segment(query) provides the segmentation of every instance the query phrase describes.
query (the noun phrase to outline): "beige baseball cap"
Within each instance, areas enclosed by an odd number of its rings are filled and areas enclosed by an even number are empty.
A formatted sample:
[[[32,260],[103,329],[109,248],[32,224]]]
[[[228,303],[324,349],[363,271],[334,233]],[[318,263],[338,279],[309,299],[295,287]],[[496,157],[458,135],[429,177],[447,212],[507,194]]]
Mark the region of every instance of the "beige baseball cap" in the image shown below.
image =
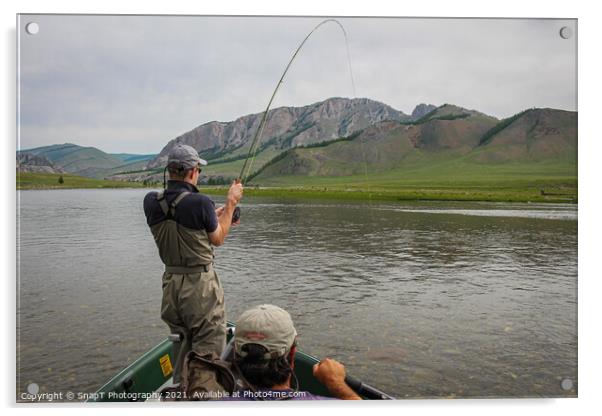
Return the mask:
[[[244,357],[247,354],[241,348],[246,344],[257,344],[262,346],[267,349],[266,359],[276,358],[286,355],[295,341],[297,333],[292,320],[288,312],[279,307],[274,305],[265,304],[254,307],[243,312],[236,323],[235,340],[235,347],[237,354]]]

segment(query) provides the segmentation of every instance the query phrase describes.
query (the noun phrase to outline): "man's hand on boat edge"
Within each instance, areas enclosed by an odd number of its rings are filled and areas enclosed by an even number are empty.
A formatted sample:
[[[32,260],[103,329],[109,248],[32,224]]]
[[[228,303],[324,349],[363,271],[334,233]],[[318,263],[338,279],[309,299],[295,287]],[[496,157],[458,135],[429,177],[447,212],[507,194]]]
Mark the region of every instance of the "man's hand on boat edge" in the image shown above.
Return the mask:
[[[344,365],[334,359],[326,358],[313,366],[313,373],[314,377],[327,387],[331,394],[335,397],[344,400],[362,400],[345,382],[346,373]]]

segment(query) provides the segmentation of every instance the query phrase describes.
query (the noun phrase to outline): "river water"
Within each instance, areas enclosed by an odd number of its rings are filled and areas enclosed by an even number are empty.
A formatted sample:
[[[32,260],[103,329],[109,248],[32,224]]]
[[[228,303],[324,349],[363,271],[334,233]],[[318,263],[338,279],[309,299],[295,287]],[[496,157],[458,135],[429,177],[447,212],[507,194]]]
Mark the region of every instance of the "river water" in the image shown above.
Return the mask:
[[[216,267],[225,290],[228,319],[233,320],[248,307],[261,303],[273,303],[289,310],[297,327],[300,348],[316,356],[336,358],[346,364],[349,373],[397,397],[574,397],[577,393],[577,208],[573,205],[432,202],[366,203],[244,198],[242,224],[233,230],[225,245],[216,250]],[[19,191],[19,267],[17,327],[17,396],[35,382],[42,392],[91,392],[169,334],[159,315],[162,267],[142,210],[142,199],[147,190],[111,190]]]

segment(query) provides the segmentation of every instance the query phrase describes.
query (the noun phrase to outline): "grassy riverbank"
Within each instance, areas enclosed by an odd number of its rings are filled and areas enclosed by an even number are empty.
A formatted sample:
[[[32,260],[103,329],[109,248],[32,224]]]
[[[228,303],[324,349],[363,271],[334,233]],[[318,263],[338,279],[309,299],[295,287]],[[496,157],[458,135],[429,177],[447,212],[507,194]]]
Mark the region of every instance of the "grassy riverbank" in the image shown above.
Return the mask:
[[[438,168],[393,170],[385,172],[361,175],[330,177],[292,175],[271,178],[261,182],[261,187],[253,187],[252,182],[246,187],[245,195],[315,199],[391,200],[493,201],[498,202],[561,202],[576,203],[578,199],[578,185],[576,167],[559,163],[547,163],[538,165],[522,164],[507,165],[502,167],[468,164],[435,166]],[[226,192],[224,188],[204,188],[207,193],[218,194]]]
[[[29,173],[21,173],[17,172],[16,179],[16,188],[19,190],[42,189],[80,189],[117,188],[140,188],[144,187],[142,183],[136,182],[113,181],[89,178],[75,175],[67,174]],[[62,176],[62,184],[58,181]]]
[[[277,186],[259,187],[248,185],[245,190],[245,196],[260,196],[276,198],[325,199],[380,201],[426,200],[439,201],[472,201],[576,203],[578,195],[577,180],[569,177],[562,178],[532,178],[528,179],[510,178],[495,178],[458,181],[450,180],[409,180],[394,183],[382,181],[378,182],[371,180],[367,183],[357,178],[344,183],[341,179],[327,183],[323,181],[313,181],[309,177],[304,185],[289,184]],[[141,183],[93,179],[69,174],[53,174],[23,173],[17,176],[17,189],[60,189],[137,188],[146,187]],[[226,195],[227,186],[215,187],[200,186],[202,192],[212,195]],[[59,183],[59,176],[63,176],[63,184]]]
[[[388,189],[335,189],[306,187],[308,188],[282,188],[278,187],[260,188],[246,187],[244,196],[258,196],[280,198],[318,199],[333,199],[379,201],[402,201],[419,200],[442,201],[478,201],[501,202],[537,202],[560,203],[577,203],[577,187],[511,188],[467,188],[431,187]],[[203,187],[202,192],[212,195],[225,195],[228,188],[209,188]]]

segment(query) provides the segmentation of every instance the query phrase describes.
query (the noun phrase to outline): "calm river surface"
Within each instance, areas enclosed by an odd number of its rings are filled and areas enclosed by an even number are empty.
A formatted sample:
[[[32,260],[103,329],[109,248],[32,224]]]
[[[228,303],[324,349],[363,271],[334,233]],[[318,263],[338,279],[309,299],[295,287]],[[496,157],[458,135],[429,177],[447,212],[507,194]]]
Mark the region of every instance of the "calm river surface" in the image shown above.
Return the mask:
[[[233,230],[225,246],[216,249],[217,270],[225,290],[228,318],[233,321],[245,308],[261,303],[272,303],[289,310],[297,326],[300,347],[313,355],[334,357],[347,365],[348,372],[400,398],[409,397],[505,397],[576,396],[577,381],[577,207],[568,205],[476,203],[357,203],[244,198],[242,224]],[[159,315],[162,267],[142,210],[142,199],[147,190],[61,190],[20,192],[20,279],[18,290],[17,396],[31,383],[38,383],[41,392],[90,392],[169,334]],[[572,388],[565,390],[560,387],[563,380],[572,379]]]

